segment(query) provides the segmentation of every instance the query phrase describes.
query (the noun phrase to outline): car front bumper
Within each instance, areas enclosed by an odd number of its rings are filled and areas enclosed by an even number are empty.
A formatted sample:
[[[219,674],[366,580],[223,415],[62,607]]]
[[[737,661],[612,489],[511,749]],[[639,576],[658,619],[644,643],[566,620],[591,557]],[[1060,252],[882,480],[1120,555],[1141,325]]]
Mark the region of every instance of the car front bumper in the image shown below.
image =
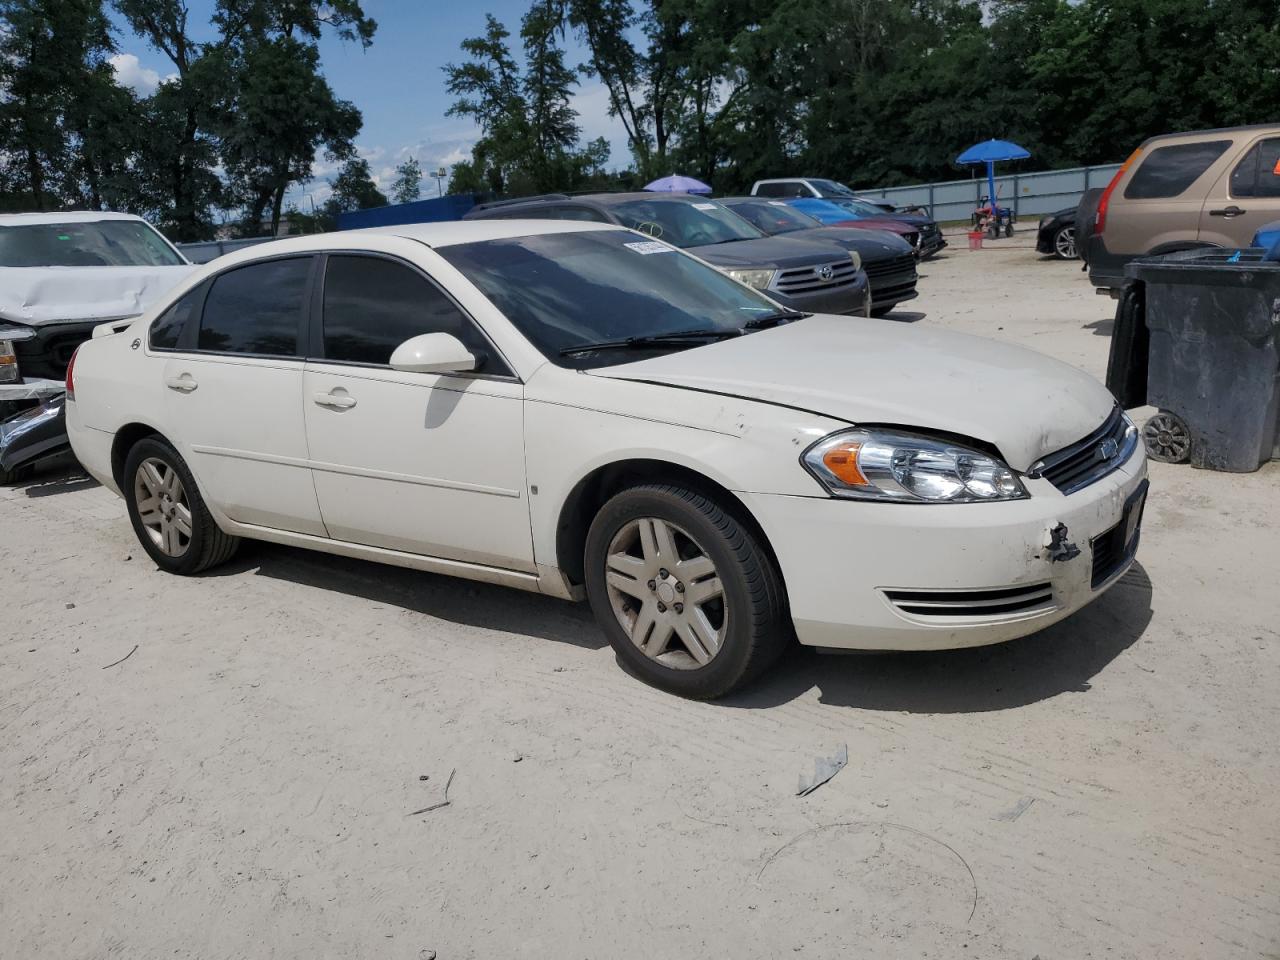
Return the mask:
[[[765,294],[786,307],[803,312],[864,316],[868,314],[870,307],[870,289],[865,271],[859,269],[853,282],[828,291],[821,290],[797,295],[789,295],[772,289],[764,290]]]
[[[1089,486],[1065,497],[1044,479],[1026,481],[1029,499],[990,504],[897,504],[761,494],[739,494],[765,531],[777,557],[786,586],[795,630],[801,643],[818,647],[872,650],[936,650],[988,645],[1031,634],[1074,613],[1102,594],[1132,565],[1146,489],[1146,456],[1140,444],[1126,463]]]

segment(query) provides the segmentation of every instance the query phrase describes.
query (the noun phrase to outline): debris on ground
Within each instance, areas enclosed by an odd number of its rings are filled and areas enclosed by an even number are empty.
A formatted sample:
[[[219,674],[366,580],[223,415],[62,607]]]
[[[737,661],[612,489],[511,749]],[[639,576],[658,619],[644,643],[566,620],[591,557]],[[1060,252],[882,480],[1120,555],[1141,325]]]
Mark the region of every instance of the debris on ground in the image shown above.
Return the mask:
[[[815,767],[813,775],[807,778],[801,774],[796,796],[806,796],[831,779],[842,769],[847,765],[848,759],[847,744],[843,744],[836,754],[828,758],[820,757],[815,759]]]
[[[136,643],[131,650],[123,657],[106,665],[102,668],[104,670],[122,663],[133,655],[140,646]]]
[[[1009,809],[995,815],[992,819],[997,821],[1012,822],[1017,820],[1035,802],[1035,798],[1031,797],[1024,797],[1019,800]]]
[[[456,768],[451,771],[444,790],[444,797],[442,801],[412,812],[406,816],[415,816],[449,806],[451,802],[448,798],[448,792],[456,772]]]

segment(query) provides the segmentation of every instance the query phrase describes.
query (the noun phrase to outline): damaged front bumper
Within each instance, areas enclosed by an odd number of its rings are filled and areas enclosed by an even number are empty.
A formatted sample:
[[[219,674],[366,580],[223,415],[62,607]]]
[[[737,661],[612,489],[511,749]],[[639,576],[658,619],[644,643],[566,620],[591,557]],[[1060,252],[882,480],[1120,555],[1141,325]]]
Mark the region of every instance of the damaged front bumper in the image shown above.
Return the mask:
[[[765,530],[781,567],[797,635],[802,643],[821,647],[875,650],[934,650],[994,644],[1033,633],[1070,615],[1101,595],[1134,561],[1147,485],[1145,453],[1140,443],[1125,463],[1106,476],[1066,497],[1044,479],[1027,479],[1028,499],[998,503],[939,505],[893,504],[745,493],[740,496]]]
[[[0,472],[7,473],[64,453],[70,449],[65,416],[65,394],[59,394],[50,398],[46,398],[37,406],[24,410],[0,422]]]

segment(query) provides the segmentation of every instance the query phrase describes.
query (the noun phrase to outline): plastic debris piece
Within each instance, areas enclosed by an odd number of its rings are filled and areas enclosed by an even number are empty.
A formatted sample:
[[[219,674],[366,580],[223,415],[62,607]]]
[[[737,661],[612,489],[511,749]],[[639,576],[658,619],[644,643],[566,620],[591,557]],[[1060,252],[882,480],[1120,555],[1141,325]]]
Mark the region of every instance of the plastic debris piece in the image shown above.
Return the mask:
[[[1035,798],[1031,797],[1023,797],[1010,808],[995,815],[992,819],[998,821],[1011,822],[1015,821],[1033,805]]]
[[[828,758],[820,757],[815,760],[815,767],[813,775],[807,778],[803,773],[800,777],[797,796],[806,796],[831,779],[842,769],[847,765],[848,757],[847,744],[842,744],[836,754]]]

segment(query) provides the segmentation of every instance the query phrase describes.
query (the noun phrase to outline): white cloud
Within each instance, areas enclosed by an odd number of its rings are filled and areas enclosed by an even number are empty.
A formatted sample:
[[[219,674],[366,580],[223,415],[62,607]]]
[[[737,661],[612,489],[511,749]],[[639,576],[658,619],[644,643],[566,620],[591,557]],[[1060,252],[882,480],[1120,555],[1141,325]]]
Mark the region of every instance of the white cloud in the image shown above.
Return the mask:
[[[584,144],[599,137],[603,137],[609,142],[611,150],[609,166],[623,168],[631,164],[631,156],[625,127],[618,118],[609,115],[610,99],[607,87],[602,83],[597,82],[580,86],[575,92],[571,100],[571,106],[578,114],[578,121],[581,132],[581,139]]]
[[[158,71],[143,66],[136,55],[125,53],[113,55],[109,61],[115,73],[117,82],[131,89],[139,96],[151,96],[160,84],[177,79],[177,74],[172,73],[162,77]]]

